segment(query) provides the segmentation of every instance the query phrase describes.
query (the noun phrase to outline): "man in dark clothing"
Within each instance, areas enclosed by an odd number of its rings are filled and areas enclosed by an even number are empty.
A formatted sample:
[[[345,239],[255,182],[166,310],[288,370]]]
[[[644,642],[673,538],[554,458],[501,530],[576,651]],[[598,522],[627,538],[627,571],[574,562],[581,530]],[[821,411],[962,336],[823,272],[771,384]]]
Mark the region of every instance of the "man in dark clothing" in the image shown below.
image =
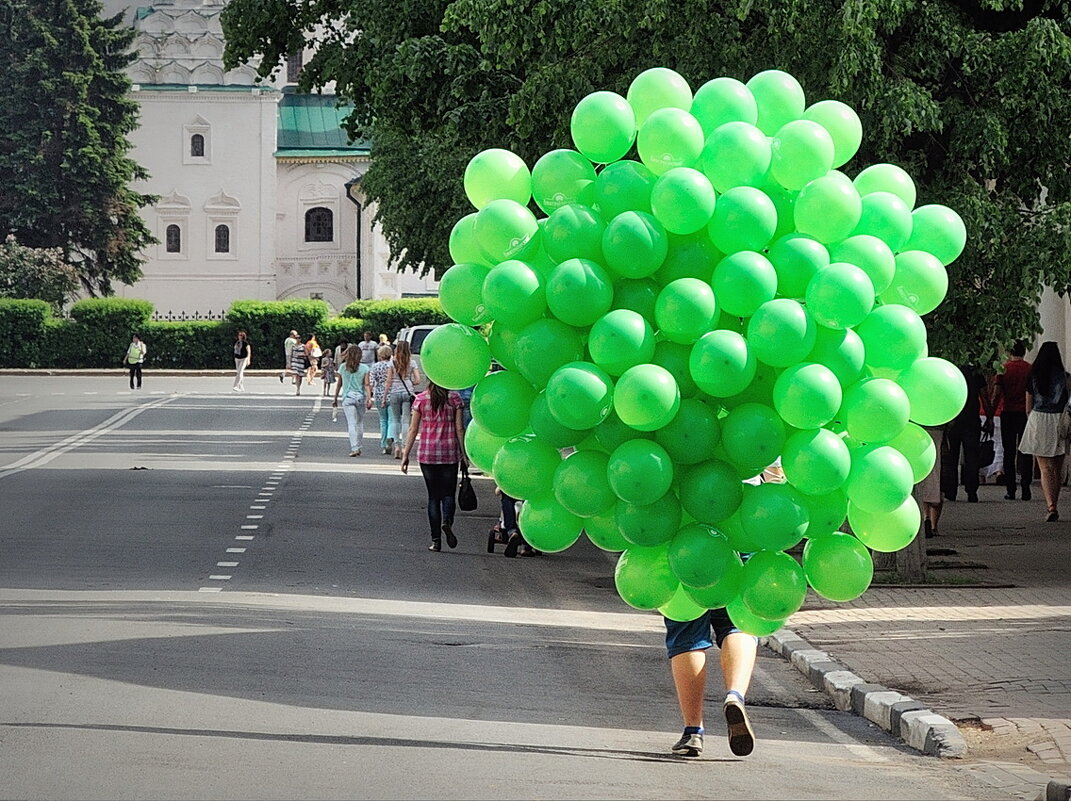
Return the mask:
[[[1030,501],[1033,472],[1033,460],[1031,456],[1019,453],[1018,448],[1026,423],[1025,401],[1027,378],[1032,364],[1024,360],[1026,349],[1025,343],[1019,340],[1009,350],[1010,359],[1003,364],[1003,372],[995,376],[993,403],[994,408],[1000,410],[1000,430],[1003,453],[1003,479],[1007,488],[1006,499],[1013,500],[1016,496],[1017,476],[1022,489],[1021,499]]]
[[[946,435],[948,439],[948,457],[953,467],[951,473],[955,476],[955,467],[959,465],[961,445],[963,453],[962,471],[960,481],[966,490],[968,502],[978,502],[977,490],[979,483],[979,444],[982,430],[992,433],[993,428],[991,400],[988,393],[985,377],[975,364],[960,365],[968,390],[968,395],[961,412],[949,425]],[[944,488],[945,497],[951,501],[956,500],[958,485]],[[986,422],[982,425],[980,411],[984,411]]]

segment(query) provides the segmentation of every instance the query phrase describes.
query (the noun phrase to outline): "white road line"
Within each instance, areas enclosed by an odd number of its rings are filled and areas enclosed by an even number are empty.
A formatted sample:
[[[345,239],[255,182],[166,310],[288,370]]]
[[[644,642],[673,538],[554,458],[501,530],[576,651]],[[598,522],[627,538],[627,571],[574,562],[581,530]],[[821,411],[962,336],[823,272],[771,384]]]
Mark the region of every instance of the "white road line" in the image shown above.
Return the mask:
[[[258,519],[263,519],[264,515],[247,515],[246,518],[251,520],[255,519],[260,520]],[[259,507],[262,508],[264,507]]]
[[[220,587],[200,587],[198,591],[200,592],[217,593],[221,592],[222,588]]]
[[[227,548],[225,553],[230,553],[241,554],[246,552],[248,550],[245,548]]]
[[[246,525],[242,525],[241,528],[243,530],[257,530],[259,527],[259,525],[253,524]]]
[[[259,505],[253,504],[255,505],[250,505],[249,509],[256,510],[262,510],[266,509],[266,505]]]
[[[233,538],[239,541],[250,541],[255,539],[255,535],[238,535]]]
[[[233,577],[230,575],[220,575],[210,575],[208,580],[228,581]]]
[[[216,563],[216,567],[224,567],[231,568],[236,567],[240,564],[236,561],[220,561]]]

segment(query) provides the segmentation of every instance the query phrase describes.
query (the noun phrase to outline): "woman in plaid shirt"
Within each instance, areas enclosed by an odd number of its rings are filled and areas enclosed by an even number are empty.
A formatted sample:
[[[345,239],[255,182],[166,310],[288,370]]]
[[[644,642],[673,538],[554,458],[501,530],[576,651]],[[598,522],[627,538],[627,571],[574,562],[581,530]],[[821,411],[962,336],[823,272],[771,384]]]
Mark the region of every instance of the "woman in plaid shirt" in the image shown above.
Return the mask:
[[[418,395],[413,403],[409,429],[401,456],[402,473],[408,473],[409,455],[419,433],[420,442],[417,455],[428,493],[428,515],[432,540],[429,551],[441,551],[441,537],[445,535],[448,546],[455,549],[458,541],[452,529],[456,502],[459,463],[467,463],[463,451],[464,431],[461,398],[457,392],[449,391],[429,381],[428,389]]]

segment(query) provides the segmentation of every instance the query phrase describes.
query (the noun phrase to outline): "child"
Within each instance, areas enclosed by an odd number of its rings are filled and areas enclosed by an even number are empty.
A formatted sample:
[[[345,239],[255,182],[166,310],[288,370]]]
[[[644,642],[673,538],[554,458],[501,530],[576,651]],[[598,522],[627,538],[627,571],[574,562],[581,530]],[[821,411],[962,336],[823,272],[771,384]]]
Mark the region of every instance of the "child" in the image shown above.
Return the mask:
[[[328,396],[333,390],[333,386],[336,381],[336,375],[334,359],[330,350],[323,352],[320,363],[320,368],[322,373],[323,387],[323,395]]]

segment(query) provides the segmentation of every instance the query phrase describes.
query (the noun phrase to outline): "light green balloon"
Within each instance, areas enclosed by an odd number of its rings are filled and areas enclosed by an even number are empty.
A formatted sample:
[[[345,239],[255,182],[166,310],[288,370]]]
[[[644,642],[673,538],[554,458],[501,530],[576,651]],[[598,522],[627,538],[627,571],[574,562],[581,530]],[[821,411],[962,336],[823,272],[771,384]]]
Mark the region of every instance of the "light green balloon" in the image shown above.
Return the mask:
[[[421,366],[428,379],[443,388],[457,390],[473,386],[489,371],[491,359],[490,349],[487,342],[480,333],[469,327],[454,323],[440,326],[429,333],[421,346]]]
[[[691,107],[691,113],[699,122],[707,137],[720,126],[730,122],[744,122],[752,125],[757,121],[758,111],[754,97],[746,85],[735,79],[727,77],[720,77],[708,81],[695,92]]]
[[[519,260],[512,259],[500,263],[489,271],[483,283],[482,296],[486,312],[495,320],[515,329],[519,329],[541,317],[547,306],[545,282],[539,274],[527,264]]]
[[[544,388],[555,370],[567,363],[581,360],[583,356],[583,345],[578,330],[552,318],[541,318],[522,328],[513,340],[511,350],[516,365],[515,370],[536,388]]]
[[[537,550],[549,553],[564,551],[575,543],[582,533],[583,521],[578,517],[572,514],[552,497],[528,499],[522,505],[518,518],[518,525],[527,542]]]
[[[774,384],[772,398],[775,410],[789,426],[801,429],[816,429],[832,421],[841,407],[842,397],[842,388],[837,378],[829,368],[817,363],[799,363],[784,370]]]
[[[805,308],[796,301],[785,298],[778,298],[762,304],[751,317],[747,327],[747,342],[756,359],[773,367],[787,367],[804,359],[814,346],[817,334],[814,320]]]
[[[489,267],[494,263],[484,252],[480,246],[475,233],[475,224],[477,213],[473,212],[462,217],[452,227],[448,242],[449,252],[455,264],[473,263]]]
[[[655,318],[661,335],[674,342],[685,344],[692,344],[701,336],[710,331],[718,311],[714,291],[709,283],[693,278],[681,278],[666,285],[658,295],[655,308]]]
[[[912,471],[907,459],[897,450],[887,445],[861,447],[852,454],[852,467],[844,489],[851,503],[865,510],[877,513],[890,512],[900,507],[910,495],[913,484]]]
[[[668,249],[668,241],[666,231],[654,216],[644,212],[628,211],[620,214],[610,221],[603,235],[602,245],[606,266],[616,274],[628,278],[642,278],[654,274],[665,259]]]
[[[563,460],[557,467],[553,480],[554,494],[560,504],[573,514],[585,518],[596,516],[612,509],[617,501],[607,477],[608,455],[599,451],[576,451]]]
[[[874,292],[879,294],[886,289],[892,281],[895,270],[895,261],[893,253],[884,241],[874,236],[855,234],[840,242],[832,244],[828,250],[831,261],[853,264],[863,270],[869,278]]]
[[[622,537],[633,545],[648,546],[664,544],[670,541],[681,525],[682,513],[680,503],[673,492],[668,492],[660,498],[649,504],[634,504],[619,500],[615,506],[615,520]]]
[[[715,459],[711,459],[684,469],[679,488],[679,497],[683,509],[697,521],[711,525],[717,525],[736,512],[740,505],[743,497],[742,485],[734,468],[726,462]]]
[[[749,186],[740,186],[730,189],[720,196],[707,230],[713,244],[724,253],[731,254],[744,250],[761,251],[771,241],[777,228],[777,211],[772,200],[762,190]]]
[[[900,374],[897,381],[904,390],[910,402],[910,419],[921,426],[938,426],[948,422],[958,415],[963,408],[967,398],[966,382],[961,371],[946,360],[935,357],[926,357],[917,360]]]
[[[787,73],[779,70],[766,70],[754,75],[746,84],[754,97],[757,105],[757,116],[756,125],[766,134],[772,136],[785,124],[802,116],[804,112],[806,103],[804,91],[796,79]]]
[[[720,424],[716,409],[705,403],[694,398],[682,400],[674,418],[655,433],[655,441],[664,448],[676,465],[696,464],[712,457],[715,448],[720,440]]]
[[[852,384],[861,377],[864,365],[865,349],[860,336],[853,329],[837,330],[819,326],[816,331],[814,346],[806,357],[806,361],[821,364],[829,368],[837,378],[843,388]]]
[[[483,301],[482,288],[489,271],[488,267],[475,263],[456,264],[445,272],[440,282],[439,294],[443,309],[454,321],[464,325],[474,326],[489,320],[490,315]]]
[[[496,436],[488,431],[474,419],[465,429],[464,445],[466,453],[470,462],[485,473],[491,473],[493,468],[493,461],[500,448],[505,444],[508,438]]]
[[[779,238],[770,246],[767,257],[777,273],[777,294],[783,298],[802,299],[812,276],[830,264],[830,254],[824,245],[809,237],[793,233]]]
[[[635,312],[653,325],[655,321],[655,311],[657,298],[661,288],[659,284],[651,278],[635,279],[622,278],[614,281],[614,293],[613,308],[630,310]]]
[[[774,204],[777,220],[773,238],[775,240],[795,232],[794,209],[796,199],[798,195],[798,191],[786,189],[771,178],[760,187]]]
[[[510,438],[499,450],[494,459],[493,472],[496,482],[504,493],[519,500],[552,496],[554,474],[561,460],[558,450],[532,435]]]
[[[820,124],[826,129],[832,138],[834,146],[834,153],[832,167],[840,167],[849,161],[857,152],[862,140],[862,126],[858,116],[850,106],[835,100],[822,100],[808,107],[803,114],[803,118]]]
[[[777,273],[767,258],[761,254],[753,251],[740,251],[729,255],[720,261],[715,269],[711,283],[720,308],[731,315],[750,318],[762,304],[775,298],[777,287]]]
[[[811,181],[799,191],[793,210],[794,221],[798,232],[812,236],[820,242],[829,244],[849,236],[861,219],[862,207],[859,193],[848,179],[834,172]]]
[[[529,414],[529,423],[531,430],[539,439],[556,448],[564,448],[578,446],[582,441],[591,436],[591,430],[574,430],[561,425],[552,415],[547,404],[545,392],[540,392],[532,404]],[[487,468],[484,472],[489,472],[491,468]],[[466,429],[466,441],[468,436]]]
[[[881,294],[882,302],[902,304],[923,316],[937,308],[947,295],[949,281],[947,272],[940,259],[928,252],[921,250],[905,250],[895,256],[895,274],[890,284]]]
[[[651,193],[651,206],[653,214],[668,232],[680,235],[692,234],[704,228],[712,217],[716,202],[716,194],[709,180],[703,173],[689,167],[679,167],[667,171],[657,179]]]
[[[655,364],[643,363],[629,368],[621,375],[616,384],[614,394],[614,409],[625,424],[642,431],[655,431],[666,425],[675,417],[680,405],[680,394],[679,389],[671,373]]]
[[[578,327],[589,326],[605,314],[612,306],[614,289],[611,277],[601,265],[587,259],[573,258],[560,263],[551,273],[546,285],[546,302],[552,314],[567,325]]]
[[[588,206],[577,203],[572,203],[556,209],[545,221],[543,243],[549,256],[557,264],[576,258],[599,262],[603,260],[602,247],[602,237],[607,224],[596,211]]]
[[[803,569],[791,556],[782,552],[762,551],[755,554],[744,564],[740,597],[744,604],[751,613],[766,621],[782,621],[801,608],[806,596],[807,584]]]
[[[481,210],[496,200],[507,199],[523,206],[528,203],[531,196],[531,173],[522,159],[510,151],[499,148],[490,148],[479,153],[471,159],[466,167],[463,182],[467,197],[476,209]]]
[[[700,161],[700,167],[717,191],[723,193],[734,187],[741,186],[762,187],[770,170],[772,155],[770,139],[753,124],[739,121],[725,123],[707,135]]]
[[[681,75],[670,69],[662,67],[657,67],[646,70],[635,77],[631,83],[626,95],[627,100],[635,112],[637,125],[641,127],[651,114],[657,110],[665,108],[674,108],[686,111],[692,106],[692,92],[687,82]]]
[[[843,486],[850,472],[851,460],[849,450],[840,437],[827,429],[818,428],[796,432],[787,438],[782,455],[782,467],[788,482],[806,495],[823,495],[833,492]]]
[[[610,511],[605,513],[584,519],[584,531],[590,541],[601,550],[612,552],[621,552],[631,547],[630,543],[622,537],[618,528],[614,514]]]
[[[791,485],[778,483],[762,483],[744,495],[739,512],[739,519],[746,533],[766,551],[787,550],[799,543],[807,532],[809,521],[809,510],[803,494]]]
[[[719,583],[738,564],[739,558],[724,536],[709,526],[693,523],[680,528],[670,541],[668,555],[670,567],[682,583],[694,588],[709,588]]]
[[[615,586],[621,598],[632,607],[643,610],[653,610],[668,603],[673,597],[680,585],[679,581],[670,569],[668,562],[668,545],[663,545],[652,547],[633,546],[624,551],[618,559],[614,574]]]
[[[586,157],[575,151],[566,149],[557,149],[545,153],[533,166],[531,174],[532,196],[539,208],[548,215],[557,209],[568,204],[578,202],[578,198],[585,187],[597,178],[591,163]]]
[[[609,481],[616,495],[625,502],[640,505],[653,503],[664,496],[672,483],[674,471],[672,461],[664,449],[654,441],[643,439],[628,440],[618,446],[610,456],[608,471]]]
[[[743,632],[758,637],[768,636],[782,628],[787,620],[766,620],[752,613],[739,596],[725,604],[726,610],[734,626]],[[743,576],[743,568],[740,575]]]
[[[681,393],[682,398],[690,398],[698,394],[698,388],[690,373],[689,362],[691,351],[690,346],[665,340],[656,344],[655,351],[651,361],[669,371],[673,376]]]
[[[514,258],[520,254],[536,235],[538,231],[538,224],[533,214],[523,205],[511,199],[497,199],[491,201],[478,212],[474,225],[474,229],[478,243],[489,258],[496,262]]]
[[[585,96],[576,106],[571,116],[570,129],[573,141],[579,151],[594,163],[609,163],[621,158],[629,151],[635,138],[637,127],[635,113],[626,99],[615,93],[607,91],[598,91]]]
[[[520,374],[503,370],[487,374],[474,387],[471,399],[471,410],[473,419],[479,422],[485,429],[499,437],[513,437],[523,432],[528,426],[531,406],[535,399],[536,391]]]
[[[895,448],[904,455],[911,467],[914,483],[918,483],[924,480],[931,472],[936,465],[937,453],[936,443],[928,431],[914,423],[908,423],[900,434],[890,440],[887,444]]]
[[[838,602],[847,602],[861,596],[870,585],[874,571],[873,560],[867,548],[853,535],[841,533],[836,533],[808,541],[803,553],[803,569],[809,584],[820,596]]]
[[[873,192],[861,196],[861,217],[852,235],[870,235],[883,240],[893,253],[899,252],[910,236],[913,223],[910,209],[899,196],[889,192]]]
[[[705,229],[692,235],[684,236],[670,234],[667,255],[658,271],[652,277],[661,287],[681,278],[693,278],[706,282],[711,280],[714,268],[723,256],[711,242]]]
[[[883,378],[866,378],[845,389],[840,418],[853,438],[866,443],[876,443],[887,442],[899,434],[907,424],[910,412],[910,405],[907,395],[895,381]]]
[[[487,338],[491,356],[500,364],[507,369],[516,372],[521,372],[519,366],[514,358],[515,349],[519,334],[519,329],[512,328],[500,321],[496,321],[492,326]]]
[[[731,410],[722,421],[721,445],[732,464],[741,474],[748,477],[757,475],[780,455],[786,439],[786,430],[783,422],[772,408],[759,403],[744,403]]]
[[[818,123],[803,119],[789,121],[777,131],[771,143],[771,160],[770,171],[773,178],[787,190],[800,190],[811,181],[824,175],[831,169],[834,156],[834,142],[828,131]]]
[[[708,610],[693,600],[682,585],[678,589],[670,601],[658,608],[659,613],[668,619],[683,622],[695,620]]]
[[[865,347],[866,363],[873,368],[887,368],[898,371],[907,368],[916,360],[926,355],[927,346],[925,325],[917,313],[904,306],[890,303],[876,308],[855,330]]]
[[[912,233],[901,250],[906,251],[919,250],[928,252],[937,257],[944,266],[948,265],[962,253],[966,242],[966,229],[962,219],[954,210],[938,203],[919,207],[912,212]]]
[[[738,508],[736,512],[717,524],[716,529],[725,535],[731,547],[740,554],[748,554],[762,550],[761,545],[750,534],[746,532],[741,522]],[[743,482],[740,486],[742,491],[742,499],[747,497],[756,487],[751,484]]]
[[[688,111],[677,108],[661,108],[652,112],[640,126],[637,137],[637,150],[641,160],[655,175],[661,175],[672,169],[691,167],[696,164],[703,149],[704,137],[700,125]]]
[[[846,493],[841,489],[818,495],[807,495],[806,499],[810,513],[810,521],[807,534],[808,538],[814,538],[837,531],[845,522],[848,511],[848,501]]]
[[[853,181],[860,195],[864,196],[876,192],[888,192],[897,196],[902,200],[909,210],[913,208],[916,200],[916,190],[914,182],[906,171],[895,165],[884,163],[869,166],[860,172]]]
[[[689,359],[689,372],[698,387],[704,392],[715,397],[728,397],[743,391],[755,376],[756,360],[746,340],[737,332],[725,330],[716,330],[702,336],[693,346]]]
[[[595,198],[601,215],[606,221],[610,221],[620,214],[627,211],[651,212],[650,196],[657,178],[651,170],[640,162],[629,160],[622,160],[608,164],[598,175],[595,185]]]
[[[616,309],[601,317],[592,325],[588,341],[588,349],[593,362],[612,376],[620,376],[632,367],[649,362],[655,351],[655,334],[648,322],[638,313],[625,309]]]
[[[843,329],[858,325],[867,317],[874,305],[875,293],[869,277],[861,268],[849,263],[835,262],[816,273],[809,284],[805,296],[808,310],[817,323],[828,328]]]
[[[613,383],[609,375],[595,365],[584,362],[572,362],[561,367],[553,373],[547,383],[546,398],[551,413],[562,425],[578,430],[594,428],[608,415],[612,407]]]
[[[853,503],[849,503],[848,512],[848,519],[853,532],[863,544],[875,551],[891,553],[902,549],[912,542],[918,533],[921,523],[921,513],[918,505],[914,498],[908,496],[902,503],[891,511],[879,512],[868,511]]]

